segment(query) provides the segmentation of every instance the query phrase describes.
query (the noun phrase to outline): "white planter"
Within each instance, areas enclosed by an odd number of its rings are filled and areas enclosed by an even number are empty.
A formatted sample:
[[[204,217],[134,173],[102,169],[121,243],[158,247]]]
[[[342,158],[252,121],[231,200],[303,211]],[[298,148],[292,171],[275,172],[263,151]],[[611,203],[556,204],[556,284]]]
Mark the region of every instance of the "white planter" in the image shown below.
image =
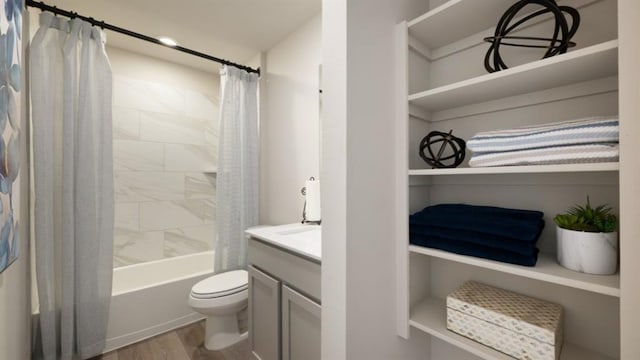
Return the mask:
[[[618,232],[604,233],[583,232],[564,229],[557,227],[557,260],[562,266],[572,270],[590,274],[607,275],[613,274],[617,271],[618,248]]]

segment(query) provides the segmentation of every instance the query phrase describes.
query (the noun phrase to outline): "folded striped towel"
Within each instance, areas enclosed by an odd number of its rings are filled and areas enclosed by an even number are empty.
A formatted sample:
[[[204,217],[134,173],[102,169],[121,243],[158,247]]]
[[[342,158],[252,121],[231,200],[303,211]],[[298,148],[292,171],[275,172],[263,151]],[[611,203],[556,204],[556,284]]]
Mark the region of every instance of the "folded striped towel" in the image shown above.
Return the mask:
[[[617,143],[611,143],[609,144],[581,145],[573,146],[564,146],[505,152],[481,153],[474,153],[469,162],[469,167],[483,167],[502,166],[525,165],[538,165],[561,164],[612,162],[617,162],[619,157],[619,147]]]
[[[524,127],[514,129],[480,132],[467,141],[467,148],[475,153],[498,152],[543,148],[559,146],[611,143],[617,143],[619,139],[618,116],[608,116],[606,117],[593,117],[534,126]]]

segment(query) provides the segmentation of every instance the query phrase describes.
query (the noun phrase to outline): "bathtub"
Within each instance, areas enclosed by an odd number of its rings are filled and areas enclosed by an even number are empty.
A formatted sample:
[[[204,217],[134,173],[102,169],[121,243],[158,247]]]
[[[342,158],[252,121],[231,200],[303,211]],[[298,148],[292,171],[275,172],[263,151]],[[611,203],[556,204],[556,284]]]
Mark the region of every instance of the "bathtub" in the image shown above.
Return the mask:
[[[204,319],[202,315],[193,311],[187,303],[189,293],[193,285],[204,278],[212,275],[214,256],[213,251],[120,267],[114,269],[112,295],[106,345],[104,352],[110,351],[161,333]]]

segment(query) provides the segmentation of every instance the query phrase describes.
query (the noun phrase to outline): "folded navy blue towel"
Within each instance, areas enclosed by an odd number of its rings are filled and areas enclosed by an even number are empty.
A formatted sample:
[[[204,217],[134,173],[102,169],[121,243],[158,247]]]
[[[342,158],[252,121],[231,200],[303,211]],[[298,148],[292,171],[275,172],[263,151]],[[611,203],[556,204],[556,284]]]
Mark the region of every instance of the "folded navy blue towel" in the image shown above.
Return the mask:
[[[420,212],[431,213],[437,213],[445,215],[487,215],[504,216],[515,219],[529,220],[533,220],[542,218],[544,214],[541,211],[506,208],[491,206],[474,205],[464,204],[437,204],[425,208]]]
[[[438,249],[458,254],[471,256],[493,260],[513,264],[534,267],[537,261],[538,250],[536,249],[531,254],[525,255],[467,242],[461,241],[456,241],[434,237],[428,237],[420,234],[410,233],[410,243],[416,245]]]
[[[426,226],[418,224],[410,224],[410,233],[420,235],[427,237],[433,237],[445,240],[461,241],[508,251],[525,255],[531,255],[536,249],[535,245],[537,237],[531,241],[525,241],[493,235],[486,234],[462,229],[458,229],[444,228],[436,226]]]
[[[457,229],[525,241],[536,241],[539,236],[544,225],[543,213],[538,211],[523,210],[461,204],[442,204],[427,207],[410,216],[410,225],[437,226],[441,228]]]

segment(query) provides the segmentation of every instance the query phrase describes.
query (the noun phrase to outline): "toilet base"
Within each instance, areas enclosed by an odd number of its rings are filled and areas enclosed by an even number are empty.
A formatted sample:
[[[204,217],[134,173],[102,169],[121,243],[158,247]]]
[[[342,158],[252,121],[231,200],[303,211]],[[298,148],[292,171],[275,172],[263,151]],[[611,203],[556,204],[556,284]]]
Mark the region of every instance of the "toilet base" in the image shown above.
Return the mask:
[[[220,350],[235,344],[247,338],[249,332],[239,333],[237,313],[231,313],[233,314],[209,316],[206,319],[206,325],[204,347],[209,350]]]

